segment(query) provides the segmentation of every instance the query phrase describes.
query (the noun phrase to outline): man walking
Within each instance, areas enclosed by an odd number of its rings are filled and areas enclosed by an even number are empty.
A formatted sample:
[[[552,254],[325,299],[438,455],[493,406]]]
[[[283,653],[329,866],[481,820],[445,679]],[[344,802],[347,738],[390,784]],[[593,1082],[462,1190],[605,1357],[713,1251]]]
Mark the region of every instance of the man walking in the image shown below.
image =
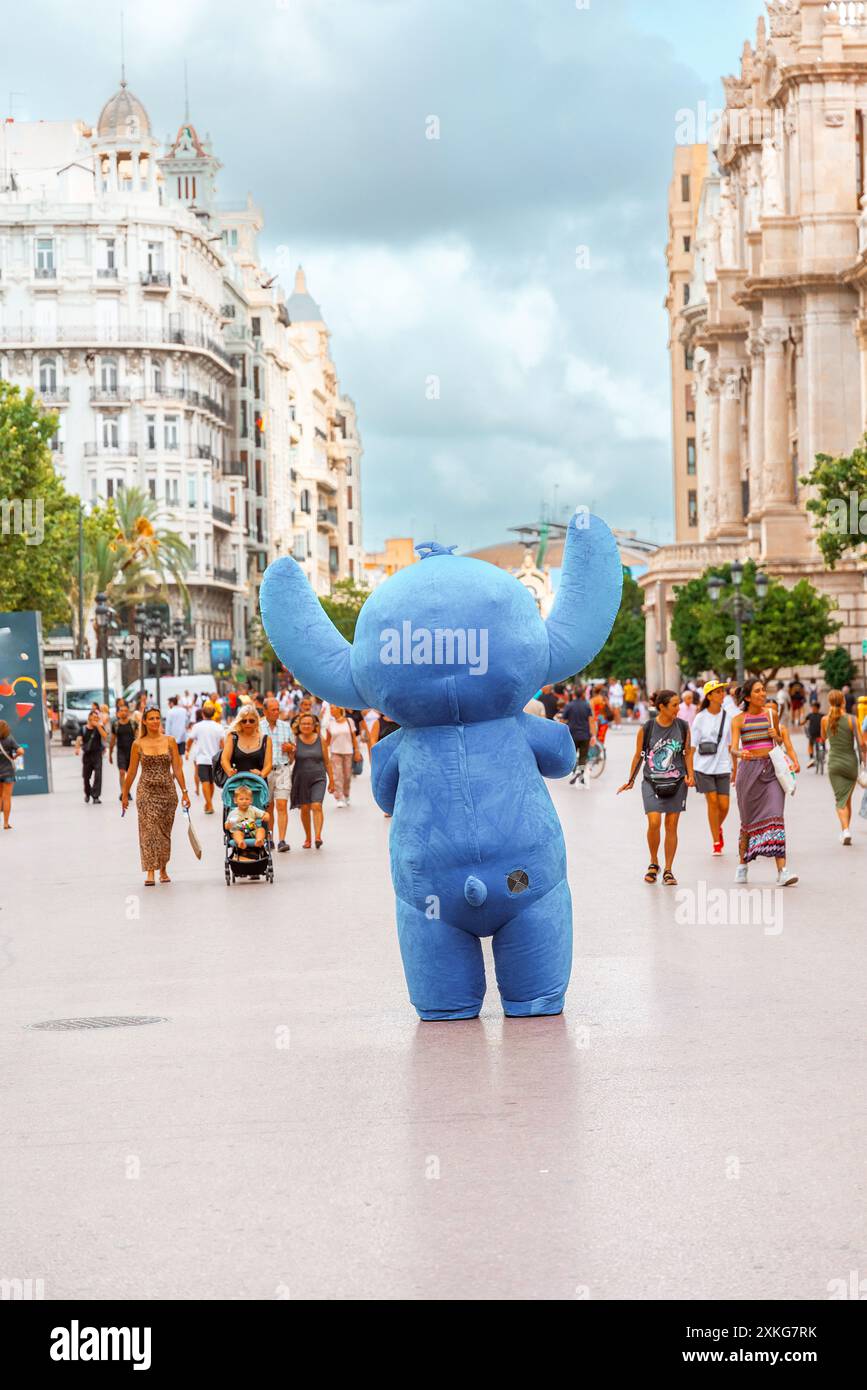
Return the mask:
[[[184,755],[187,730],[189,720],[187,709],[179,702],[179,697],[176,695],[169,698],[169,708],[165,725],[165,731],[168,736],[175,739],[180,757]]]
[[[186,757],[193,755],[205,803],[205,814],[209,815],[213,814],[213,758],[221,750],[224,739],[224,732],[217,718],[216,707],[210,702],[203,706],[203,718],[191,728],[186,750]]]
[[[98,710],[93,709],[89,712],[86,728],[76,743],[76,753],[80,751],[82,758],[82,771],[84,786],[84,798],[86,803],[92,800],[94,804],[100,804],[102,776],[102,762],[104,748],[107,738]]]
[[[585,780],[585,774],[588,757],[588,750],[592,739],[596,737],[597,723],[589,703],[584,697],[583,690],[579,687],[576,691],[575,698],[565,706],[562,717],[568,726],[574,742],[578,758],[575,769],[570,779],[570,784],[579,781],[584,787],[589,785]]]
[[[272,742],[272,770],[267,778],[271,799],[269,808],[272,827],[275,823],[274,816],[276,806],[276,821],[278,837],[277,852],[286,852],[291,849],[286,839],[288,819],[288,801],[290,796],[292,767],[295,754],[295,740],[289,722],[280,718],[280,706],[277,698],[271,697],[265,701],[264,714],[260,721],[260,729],[263,735],[268,735]]]

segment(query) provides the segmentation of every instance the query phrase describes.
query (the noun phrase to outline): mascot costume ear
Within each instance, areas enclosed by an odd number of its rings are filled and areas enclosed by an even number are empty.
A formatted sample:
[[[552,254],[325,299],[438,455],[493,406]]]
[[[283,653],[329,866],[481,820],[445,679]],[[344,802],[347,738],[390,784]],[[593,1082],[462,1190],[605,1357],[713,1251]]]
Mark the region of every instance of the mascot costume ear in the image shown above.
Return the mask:
[[[546,625],[529,590],[506,572],[433,543],[418,547],[423,560],[398,572],[374,590],[361,609],[352,646],[335,630],[296,562],[284,557],[268,567],[260,593],[263,623],[278,656],[308,690],[342,707],[379,709],[402,727],[379,741],[371,752],[373,795],[381,808],[391,814],[390,849],[400,947],[411,1000],[423,1020],[473,1018],[480,1012],[486,985],[480,937],[490,936],[503,1012],[515,1017],[560,1013],[571,971],[572,916],[563,833],[543,778],[568,776],[576,763],[573,740],[566,725],[523,713],[524,705],[538,688],[584,670],[605,642],[618,610],[623,574],[616,543],[605,522],[578,509],[567,530],[559,589]]]

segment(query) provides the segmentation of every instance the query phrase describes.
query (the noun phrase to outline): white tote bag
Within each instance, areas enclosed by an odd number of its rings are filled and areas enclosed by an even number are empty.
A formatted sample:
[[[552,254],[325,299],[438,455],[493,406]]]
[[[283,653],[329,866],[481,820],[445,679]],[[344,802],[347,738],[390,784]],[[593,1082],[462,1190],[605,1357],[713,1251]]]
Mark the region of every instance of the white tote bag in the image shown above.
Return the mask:
[[[785,794],[789,796],[794,795],[796,788],[796,777],[789,763],[782,745],[775,745],[769,755],[777,779]]]

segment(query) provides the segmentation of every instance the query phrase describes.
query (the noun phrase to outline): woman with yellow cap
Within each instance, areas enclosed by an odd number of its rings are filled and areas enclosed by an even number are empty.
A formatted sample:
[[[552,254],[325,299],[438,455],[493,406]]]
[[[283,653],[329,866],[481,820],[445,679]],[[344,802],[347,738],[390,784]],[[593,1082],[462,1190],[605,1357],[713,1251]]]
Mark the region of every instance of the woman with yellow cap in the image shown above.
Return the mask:
[[[694,750],[694,769],[696,790],[705,796],[714,855],[722,855],[724,843],[722,827],[728,813],[730,797],[732,720],[723,706],[726,690],[725,682],[710,679],[703,687],[703,698],[692,725],[691,733]]]

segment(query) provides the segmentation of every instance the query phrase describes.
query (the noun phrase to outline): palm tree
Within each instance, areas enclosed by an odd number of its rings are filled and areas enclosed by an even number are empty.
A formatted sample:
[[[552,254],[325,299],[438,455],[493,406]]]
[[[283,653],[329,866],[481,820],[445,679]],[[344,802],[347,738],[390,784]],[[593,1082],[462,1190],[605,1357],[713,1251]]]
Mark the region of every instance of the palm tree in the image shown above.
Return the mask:
[[[86,527],[84,562],[84,610],[92,616],[97,593],[105,593],[111,606],[119,611],[157,596],[168,602],[170,583],[177,588],[185,607],[190,600],[185,578],[192,558],[190,549],[177,533],[159,524],[157,503],[149,494],[136,486],[123,490],[103,508],[93,510],[88,519],[95,524]],[[77,610],[77,575],[73,581],[70,597],[74,622]]]

